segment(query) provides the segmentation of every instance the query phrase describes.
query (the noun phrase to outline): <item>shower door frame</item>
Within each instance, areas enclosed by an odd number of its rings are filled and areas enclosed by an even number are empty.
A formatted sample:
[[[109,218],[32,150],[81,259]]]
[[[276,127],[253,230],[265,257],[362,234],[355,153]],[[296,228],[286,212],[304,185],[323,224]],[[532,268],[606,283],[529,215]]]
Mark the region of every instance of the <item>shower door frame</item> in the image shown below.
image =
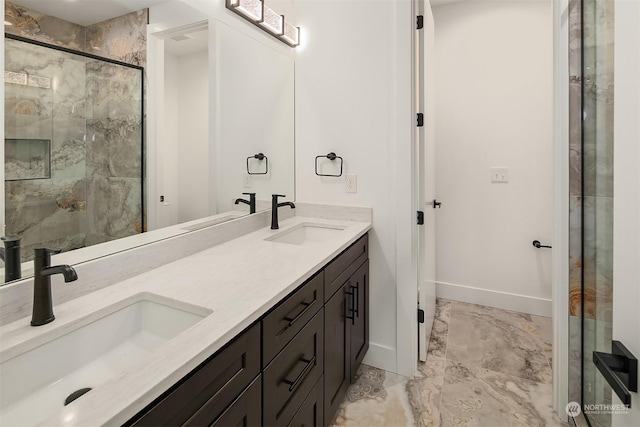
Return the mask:
[[[146,217],[145,188],[146,184],[145,175],[146,164],[145,159],[145,139],[146,135],[145,130],[145,90],[144,67],[127,63],[109,58],[100,56],[55,45],[5,32],[2,47],[2,54],[4,60],[4,39],[9,39],[26,43],[63,52],[80,56],[85,58],[104,62],[137,70],[140,72],[141,90],[141,135],[140,139],[141,155],[140,163],[141,195],[141,233],[146,232]],[[5,206],[4,197],[0,206],[2,211],[0,219],[3,226],[2,228],[6,227],[5,218]],[[0,176],[4,185],[5,178],[3,166]],[[0,154],[4,162],[4,142]],[[2,133],[4,136],[4,119],[3,121]],[[4,235],[4,230],[0,230]]]
[[[569,24],[568,16],[569,0],[553,0],[553,31],[554,137],[554,233],[552,259],[552,317],[553,327],[552,364],[553,408],[560,420],[567,421],[566,406],[568,402],[569,336],[569,181]]]

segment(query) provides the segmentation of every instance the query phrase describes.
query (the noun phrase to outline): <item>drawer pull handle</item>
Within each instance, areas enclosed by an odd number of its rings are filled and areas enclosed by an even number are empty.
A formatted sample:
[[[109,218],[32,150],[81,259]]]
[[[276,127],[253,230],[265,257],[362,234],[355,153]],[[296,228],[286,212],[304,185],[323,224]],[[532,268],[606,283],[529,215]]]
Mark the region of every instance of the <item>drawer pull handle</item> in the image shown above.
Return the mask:
[[[356,300],[355,292],[354,290],[358,287],[351,285],[348,286],[351,288],[351,291],[345,291],[345,294],[351,296],[350,301],[350,306],[348,310],[351,314],[352,315],[345,314],[345,318],[350,319],[353,326],[354,324],[355,326],[355,319],[357,312],[357,308],[353,307],[355,306],[355,298]]]
[[[305,307],[302,311],[292,318],[290,317],[285,317],[284,320],[288,321],[288,327],[291,327],[297,321],[315,304],[316,300],[315,298],[314,300],[309,303],[304,302],[304,301],[299,304],[305,306]]]
[[[356,317],[359,318],[359,308],[358,310],[359,304],[359,283],[355,286],[351,286],[355,291],[355,296],[354,307],[353,311]]]
[[[296,378],[294,381],[292,381],[285,379],[281,380],[285,383],[290,385],[289,392],[291,392],[304,380],[311,370],[315,364],[316,360],[316,356],[314,356],[309,360],[300,357],[300,361],[307,363],[305,367]]]

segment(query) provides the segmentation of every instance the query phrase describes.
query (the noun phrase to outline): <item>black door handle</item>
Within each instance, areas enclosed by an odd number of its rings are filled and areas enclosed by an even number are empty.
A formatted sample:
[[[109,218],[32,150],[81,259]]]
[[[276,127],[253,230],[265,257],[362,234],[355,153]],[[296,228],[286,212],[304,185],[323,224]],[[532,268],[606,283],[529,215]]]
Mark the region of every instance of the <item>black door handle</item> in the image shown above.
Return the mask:
[[[634,355],[619,341],[612,341],[612,354],[593,351],[593,362],[626,407],[631,407],[631,396],[629,391],[638,392],[638,362]]]
[[[533,241],[533,246],[537,248],[552,248],[552,246],[542,245],[540,241],[536,240]]]

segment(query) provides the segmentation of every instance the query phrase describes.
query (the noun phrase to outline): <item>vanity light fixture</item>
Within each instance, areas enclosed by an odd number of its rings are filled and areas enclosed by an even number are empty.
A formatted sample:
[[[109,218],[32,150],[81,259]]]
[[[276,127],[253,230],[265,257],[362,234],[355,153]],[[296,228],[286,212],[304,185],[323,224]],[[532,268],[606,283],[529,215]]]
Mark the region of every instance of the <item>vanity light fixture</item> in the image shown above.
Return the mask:
[[[226,0],[226,7],[276,38],[291,47],[297,47],[300,43],[300,28],[295,26],[286,20],[284,16],[279,14],[264,4],[266,0]]]

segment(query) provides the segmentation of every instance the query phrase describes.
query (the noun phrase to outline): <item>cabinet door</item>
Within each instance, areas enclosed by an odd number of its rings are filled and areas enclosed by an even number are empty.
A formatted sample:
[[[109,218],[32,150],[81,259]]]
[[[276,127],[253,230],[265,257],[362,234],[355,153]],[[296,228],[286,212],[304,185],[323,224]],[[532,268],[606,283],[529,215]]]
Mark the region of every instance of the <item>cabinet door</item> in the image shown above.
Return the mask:
[[[302,404],[300,408],[288,425],[288,427],[322,427],[324,423],[323,422],[323,378],[320,378],[310,393]]]
[[[350,383],[350,343],[349,336],[351,321],[346,317],[350,316],[351,302],[351,297],[346,293],[350,282],[346,282],[325,305],[325,347],[324,386],[324,419],[326,424],[330,424],[345,396]]]
[[[258,377],[236,400],[230,407],[226,409],[222,415],[213,422],[204,422],[204,418],[195,417],[184,426],[223,427],[235,426],[250,427],[258,427],[262,425],[261,418],[261,377]]]
[[[350,381],[354,380],[357,370],[361,363],[369,347],[369,263],[368,259],[353,275],[348,286],[350,287],[355,309],[350,324]]]
[[[324,349],[323,338],[323,314],[322,309],[276,357],[263,372],[263,422],[266,427],[287,426],[306,398],[322,375]]]

